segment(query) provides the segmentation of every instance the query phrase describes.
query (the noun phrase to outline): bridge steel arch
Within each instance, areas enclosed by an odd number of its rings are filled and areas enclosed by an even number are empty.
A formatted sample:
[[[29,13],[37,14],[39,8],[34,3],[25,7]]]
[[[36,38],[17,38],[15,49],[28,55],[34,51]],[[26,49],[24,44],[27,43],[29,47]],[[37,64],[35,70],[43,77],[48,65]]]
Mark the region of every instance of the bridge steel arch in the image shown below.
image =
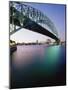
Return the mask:
[[[21,2],[22,3],[18,2],[10,1],[10,10],[9,8],[10,12],[10,17],[9,15],[10,21],[10,35],[11,35],[16,32],[22,28],[24,28],[37,32],[45,35],[50,37],[54,39],[58,42],[60,41],[59,38],[57,30],[55,26],[51,20],[45,15],[40,11],[28,5],[24,4]]]

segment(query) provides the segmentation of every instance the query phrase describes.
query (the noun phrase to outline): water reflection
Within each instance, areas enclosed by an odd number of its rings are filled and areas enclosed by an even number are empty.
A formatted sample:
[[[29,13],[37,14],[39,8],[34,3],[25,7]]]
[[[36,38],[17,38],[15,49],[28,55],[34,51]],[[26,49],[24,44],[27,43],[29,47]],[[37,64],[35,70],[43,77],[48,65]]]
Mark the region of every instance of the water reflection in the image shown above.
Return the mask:
[[[35,62],[34,61],[33,59],[37,57],[42,58],[44,54],[44,48],[42,46],[41,48],[38,46],[34,47],[36,46],[18,46],[17,49],[17,51],[13,53],[13,57],[12,55],[13,59],[14,66],[15,64],[17,67],[21,67],[21,65],[24,66]],[[40,60],[41,60],[41,59],[40,58]]]
[[[12,64],[11,66],[12,70],[12,74],[11,78],[12,80],[11,84],[12,82],[12,87],[28,87],[32,86],[47,85],[58,85],[65,84],[66,72],[65,74],[66,70],[66,63],[65,59],[66,61],[65,52],[65,47],[63,46],[57,45],[59,46],[53,46],[47,47],[44,45],[36,45],[26,46],[22,45],[24,46],[17,46],[17,51],[13,53],[12,58]]]

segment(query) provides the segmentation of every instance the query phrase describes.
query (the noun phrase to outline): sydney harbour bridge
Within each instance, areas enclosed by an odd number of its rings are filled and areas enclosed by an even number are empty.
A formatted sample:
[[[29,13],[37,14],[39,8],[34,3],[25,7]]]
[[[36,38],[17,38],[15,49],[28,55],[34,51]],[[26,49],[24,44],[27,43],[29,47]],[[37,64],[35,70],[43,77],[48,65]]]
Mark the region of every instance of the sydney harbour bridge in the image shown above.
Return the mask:
[[[45,15],[39,10],[35,9],[35,8],[25,4],[26,3],[18,2],[10,1],[9,5],[10,3],[9,7],[10,5],[9,9],[9,13],[10,25],[10,35],[11,35],[20,30],[20,29],[24,30],[21,28],[25,28],[32,31],[42,34],[48,36],[53,39],[58,43],[60,42],[60,41],[57,30],[53,22]]]

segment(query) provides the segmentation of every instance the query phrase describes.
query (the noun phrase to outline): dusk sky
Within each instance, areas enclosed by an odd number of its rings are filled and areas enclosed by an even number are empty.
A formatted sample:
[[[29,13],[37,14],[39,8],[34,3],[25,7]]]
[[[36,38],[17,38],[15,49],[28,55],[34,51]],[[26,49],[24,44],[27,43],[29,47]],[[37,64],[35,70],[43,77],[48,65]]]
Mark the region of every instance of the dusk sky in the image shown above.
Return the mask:
[[[42,3],[44,4],[32,3],[26,3],[24,4],[29,5],[39,10],[43,13],[48,17],[49,17],[50,20],[54,23],[56,28],[58,32],[59,37],[61,40],[65,40],[65,8],[66,6],[65,5],[57,4],[48,4]],[[37,39],[40,43],[40,41],[47,41],[45,40],[50,38],[48,37],[43,35],[35,32],[30,31],[25,29],[22,29],[20,30],[12,35],[11,35],[10,39],[15,40],[17,42],[35,42]]]

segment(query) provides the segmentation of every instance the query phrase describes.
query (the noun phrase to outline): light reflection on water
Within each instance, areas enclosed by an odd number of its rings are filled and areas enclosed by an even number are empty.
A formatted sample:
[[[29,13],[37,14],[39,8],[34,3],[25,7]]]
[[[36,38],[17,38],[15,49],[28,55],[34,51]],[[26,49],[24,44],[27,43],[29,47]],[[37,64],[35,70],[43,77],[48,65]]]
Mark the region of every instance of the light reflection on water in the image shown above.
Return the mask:
[[[21,83],[19,83],[24,81],[24,83],[22,83],[22,87],[24,87],[25,83],[27,85],[26,83],[30,81],[30,82],[38,80],[41,81],[41,79],[43,83],[43,81],[54,82],[52,83],[57,82],[62,82],[62,84],[65,80],[65,74],[66,76],[65,71],[66,63],[65,50],[65,46],[57,45],[59,46],[51,46],[47,47],[44,45],[32,45],[28,46],[27,44],[27,46],[23,45],[24,46],[17,46],[17,51],[14,52],[12,56],[12,76],[13,74],[12,80],[14,80],[17,86],[17,82],[19,86]],[[44,84],[47,85],[47,83]]]
[[[59,45],[60,46],[53,46],[45,48],[47,47],[43,45],[41,46],[37,46],[39,45],[35,46],[17,46],[17,51],[13,53],[13,58],[14,62],[13,60],[14,64],[18,67],[20,67],[22,66],[20,65],[25,66],[32,63],[39,61],[39,63],[42,63],[40,64],[45,63],[47,64],[45,65],[50,65],[57,64],[59,61],[60,54],[64,53],[62,51],[61,53],[61,48],[63,48]]]
[[[22,64],[24,66],[30,64],[34,62],[34,57],[36,60],[36,57],[40,58],[38,59],[42,61],[42,60],[44,53],[45,49],[44,51],[44,47],[36,46],[18,46],[17,49],[17,51],[13,53],[13,58],[14,62],[13,60],[14,64],[18,67],[21,67]]]

